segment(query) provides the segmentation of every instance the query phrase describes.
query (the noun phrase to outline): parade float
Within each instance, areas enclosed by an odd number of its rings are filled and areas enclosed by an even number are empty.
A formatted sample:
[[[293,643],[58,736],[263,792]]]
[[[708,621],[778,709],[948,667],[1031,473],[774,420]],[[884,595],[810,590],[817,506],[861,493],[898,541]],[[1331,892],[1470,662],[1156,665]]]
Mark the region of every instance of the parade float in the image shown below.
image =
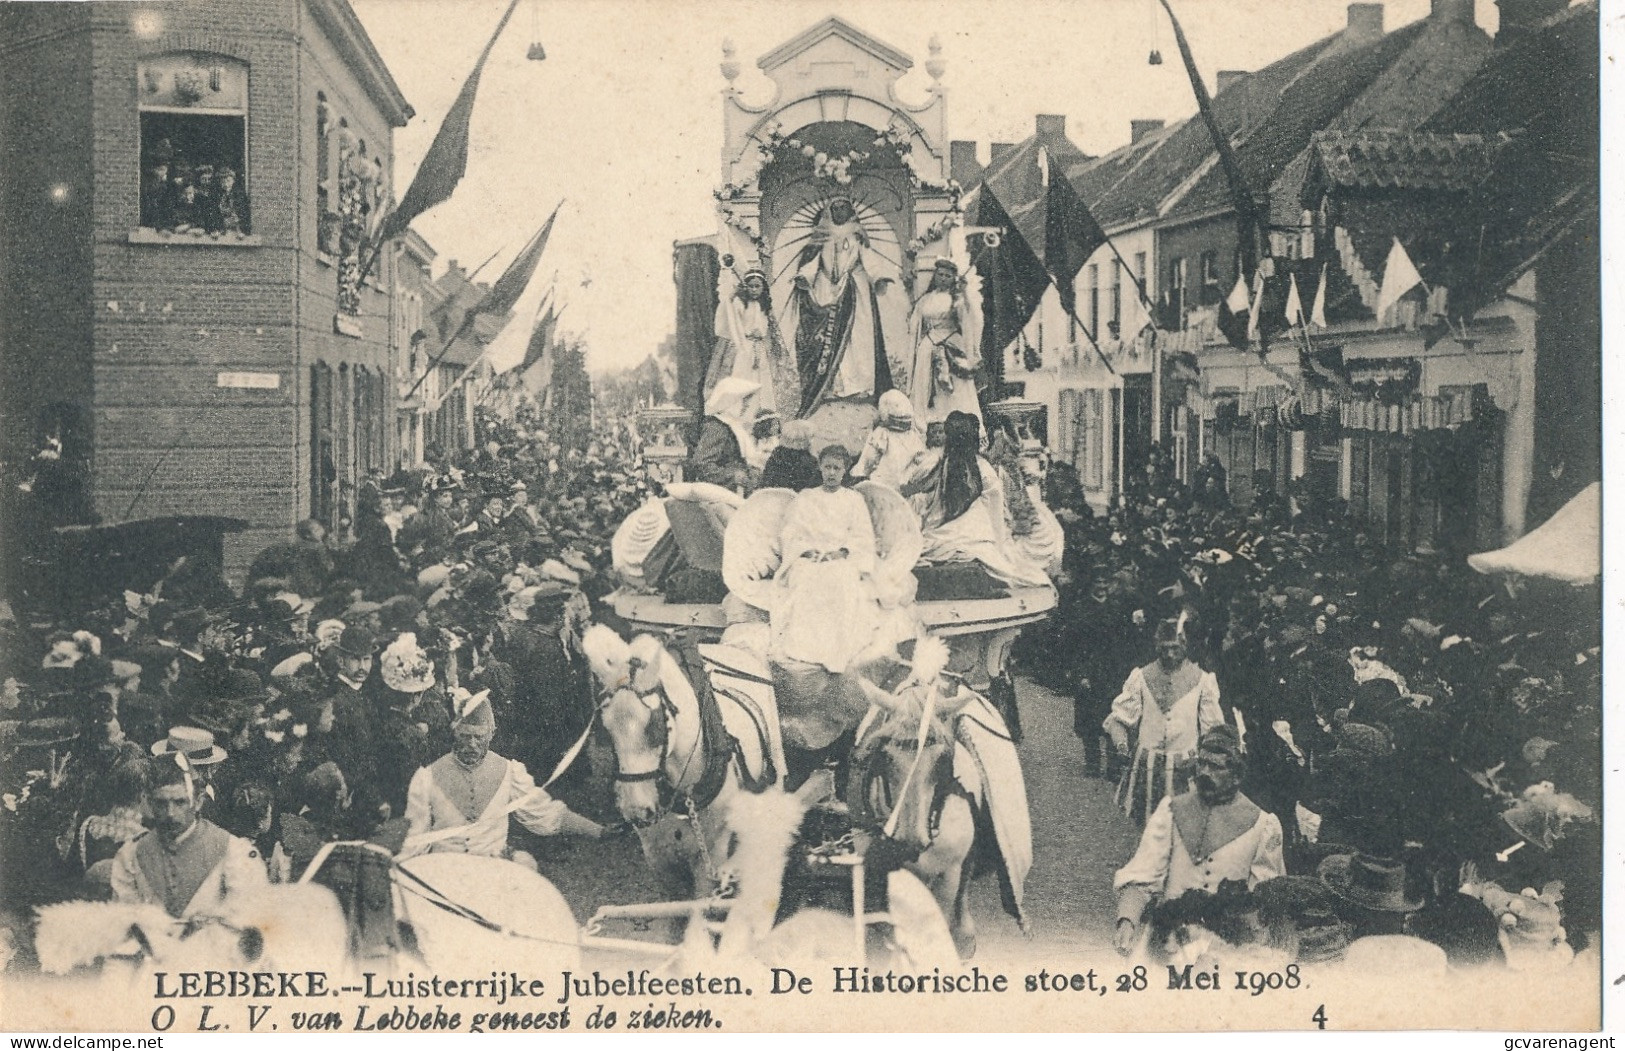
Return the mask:
[[[659,483],[673,482],[680,424],[696,429],[706,392],[727,376],[756,383],[755,411],[808,426],[813,450],[838,442],[856,454],[876,422],[876,395],[890,388],[909,394],[922,430],[931,430],[954,408],[982,415],[976,388],[986,382],[968,247],[958,184],[951,179],[941,45],[931,41],[925,102],[914,106],[900,98],[897,81],[914,65],[909,56],[832,16],[762,56],[757,64],[774,86],[768,102],[753,106],[735,84],[742,70],[732,43],[724,42],[723,142],[717,234],[678,245],[679,298],[697,281],[684,271],[684,246],[701,249],[700,284],[714,271],[714,323],[694,338],[703,349],[685,422],[673,406],[647,411],[645,464]],[[733,493],[681,483],[621,527],[616,561],[625,586],[611,598],[612,607],[632,631],[689,632],[714,643],[734,624],[771,612],[771,583],[728,564],[736,535],[752,534],[762,559],[776,563],[773,508],[781,512],[785,496],[752,495],[749,502]],[[1057,602],[1052,586],[957,586],[955,576],[925,570],[918,591],[912,578],[895,589],[919,627],[950,642],[953,669],[1015,716],[1008,652],[1023,627],[1047,618]],[[869,493],[881,563],[906,577],[921,553],[919,530],[903,523],[902,500]],[[982,429],[1006,424],[1019,436],[1020,458],[1034,468],[1043,455],[1033,404],[993,402]],[[646,553],[679,547],[684,580],[645,571]],[[740,508],[752,508],[739,528],[729,524]]]

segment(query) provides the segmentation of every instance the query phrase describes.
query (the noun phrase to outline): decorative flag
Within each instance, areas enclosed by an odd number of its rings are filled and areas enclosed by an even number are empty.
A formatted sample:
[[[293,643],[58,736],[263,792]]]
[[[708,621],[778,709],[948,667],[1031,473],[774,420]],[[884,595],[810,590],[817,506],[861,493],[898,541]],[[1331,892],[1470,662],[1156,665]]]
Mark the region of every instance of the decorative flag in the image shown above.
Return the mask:
[[[1302,303],[1296,280],[1295,273],[1290,275],[1289,291],[1285,306],[1284,315],[1289,327],[1293,325],[1301,325],[1305,323]]]
[[[1201,115],[1210,135],[1219,165],[1225,176],[1236,216],[1243,271],[1253,267],[1260,252],[1268,253],[1267,211],[1261,210],[1232,146],[1229,135],[1221,128],[1211,97],[1199,72],[1186,36],[1168,0],[1160,0],[1172,26],[1177,44]]]
[[[1389,308],[1399,301],[1405,294],[1419,285],[1426,287],[1419,273],[1399,239],[1395,237],[1388,255],[1376,306],[1375,313],[1380,323]]]
[[[976,268],[982,279],[983,319],[982,357],[989,371],[995,398],[1002,387],[1005,351],[1018,338],[1038,307],[1051,279],[1043,264],[985,181],[978,190],[977,218],[974,225],[1000,228],[1004,233],[996,247],[988,247],[974,254]]]
[[[1247,331],[1248,342],[1258,338],[1260,317],[1264,298],[1265,278],[1261,267],[1254,275],[1252,294]]]
[[[543,358],[551,343],[555,319],[553,305],[549,299],[536,321],[524,357],[517,369],[522,372]]]
[[[457,331],[430,363],[430,367],[407,394],[409,398],[455,343],[472,328],[478,315],[492,315],[503,317],[510,314],[531,282],[562,203],[561,201],[538,232],[511,262],[486,294],[464,317]],[[489,348],[488,343],[486,349],[442,392],[442,400],[480,364]]]
[[[474,313],[504,315],[511,311],[532,279],[542,254],[546,247],[554,222],[563,202],[561,201],[532,240],[508,266],[494,284]]]
[[[1269,340],[1276,334],[1287,328],[1286,309],[1288,294],[1288,275],[1280,270],[1286,265],[1285,261],[1267,258],[1262,260],[1254,281],[1254,297],[1249,317],[1248,337],[1260,341],[1260,353],[1267,353]]]
[[[1245,276],[1238,272],[1235,284],[1228,296],[1219,305],[1218,327],[1232,346],[1239,350],[1247,349],[1249,341],[1248,333],[1250,325],[1251,301]]]
[[[1323,263],[1320,276],[1320,282],[1315,295],[1310,318],[1310,324],[1322,330],[1328,327],[1325,313],[1327,289],[1327,264]]]
[[[416,217],[448,199],[466,171],[471,116],[484,64],[520,0],[511,0],[493,34],[483,49],[457,97],[448,112],[397,208],[384,220],[378,236],[379,245],[401,235]]]
[[[1070,316],[1076,316],[1075,277],[1095,251],[1107,242],[1107,236],[1066,176],[1057,166],[1053,156],[1047,152],[1048,181],[1044,254],[1044,264],[1056,287],[1064,310]]]

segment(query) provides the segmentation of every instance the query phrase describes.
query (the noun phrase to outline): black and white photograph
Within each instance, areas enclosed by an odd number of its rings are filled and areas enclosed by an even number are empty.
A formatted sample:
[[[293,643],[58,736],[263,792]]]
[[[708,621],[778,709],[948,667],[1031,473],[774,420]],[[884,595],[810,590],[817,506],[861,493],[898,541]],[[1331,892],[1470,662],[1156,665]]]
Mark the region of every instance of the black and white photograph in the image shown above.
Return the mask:
[[[1606,878],[1604,670],[1604,330],[1605,0],[0,0],[0,1028],[22,1033],[182,1034],[1479,1031],[1597,1034],[1606,1023]]]

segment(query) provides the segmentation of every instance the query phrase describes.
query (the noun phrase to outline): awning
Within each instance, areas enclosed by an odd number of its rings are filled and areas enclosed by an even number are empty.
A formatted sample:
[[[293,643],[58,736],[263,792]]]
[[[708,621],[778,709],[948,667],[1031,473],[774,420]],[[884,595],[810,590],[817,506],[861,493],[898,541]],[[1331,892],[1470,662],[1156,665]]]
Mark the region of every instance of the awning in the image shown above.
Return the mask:
[[[1468,564],[1481,574],[1512,573],[1578,584],[1590,583],[1600,575],[1601,523],[1600,483],[1594,482],[1579,493],[1544,523],[1504,549],[1468,556]]]

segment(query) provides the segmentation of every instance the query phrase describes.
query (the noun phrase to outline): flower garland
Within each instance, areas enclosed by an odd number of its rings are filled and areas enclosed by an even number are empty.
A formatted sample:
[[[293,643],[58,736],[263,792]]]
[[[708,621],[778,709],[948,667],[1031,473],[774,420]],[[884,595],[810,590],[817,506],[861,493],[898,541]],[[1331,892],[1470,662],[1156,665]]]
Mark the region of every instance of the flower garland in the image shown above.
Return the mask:
[[[957,209],[945,215],[936,223],[922,231],[920,235],[909,242],[906,250],[910,256],[915,256],[927,246],[946,237],[950,230],[962,224],[963,216]]]
[[[844,154],[832,155],[794,137],[785,137],[778,123],[767,130],[767,141],[757,145],[767,163],[810,166],[812,177],[844,186],[852,184],[854,166],[860,170],[866,165],[877,167],[891,167],[890,162],[901,163],[911,151],[910,135],[893,125],[888,125],[873,141],[871,151],[849,150]],[[737,195],[737,187],[724,187],[724,192],[732,190]]]

